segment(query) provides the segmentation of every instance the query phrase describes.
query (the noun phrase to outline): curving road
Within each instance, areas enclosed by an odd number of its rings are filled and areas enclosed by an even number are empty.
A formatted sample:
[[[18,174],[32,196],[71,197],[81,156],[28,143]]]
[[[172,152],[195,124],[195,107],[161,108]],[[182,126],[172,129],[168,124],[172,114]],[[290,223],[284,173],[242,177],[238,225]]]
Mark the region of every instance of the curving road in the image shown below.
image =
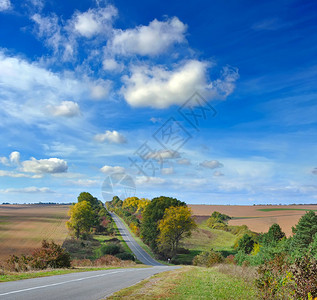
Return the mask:
[[[129,247],[135,255],[139,261],[146,265],[155,266],[164,266],[164,265],[153,259],[135,240],[127,229],[123,223],[115,213],[110,212],[110,213],[118,228],[121,235]]]

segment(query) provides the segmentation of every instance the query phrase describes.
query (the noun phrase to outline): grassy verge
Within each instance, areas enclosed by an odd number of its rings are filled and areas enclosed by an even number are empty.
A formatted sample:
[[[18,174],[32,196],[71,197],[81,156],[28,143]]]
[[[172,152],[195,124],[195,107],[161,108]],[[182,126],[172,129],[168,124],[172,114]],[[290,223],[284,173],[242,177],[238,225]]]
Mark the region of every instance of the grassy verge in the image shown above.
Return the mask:
[[[136,285],[120,291],[116,293],[108,299],[180,299],[252,299],[256,299],[256,288],[251,284],[246,282],[241,278],[235,276],[222,273],[215,268],[183,267],[183,268],[167,272],[161,273],[141,282]]]
[[[14,272],[2,275],[0,275],[0,282],[14,281],[19,280],[34,278],[50,276],[67,274],[72,273],[79,272],[94,271],[101,270],[116,269],[120,267],[86,267],[88,268],[84,268],[62,269],[48,270],[38,271],[28,272],[16,273]]]

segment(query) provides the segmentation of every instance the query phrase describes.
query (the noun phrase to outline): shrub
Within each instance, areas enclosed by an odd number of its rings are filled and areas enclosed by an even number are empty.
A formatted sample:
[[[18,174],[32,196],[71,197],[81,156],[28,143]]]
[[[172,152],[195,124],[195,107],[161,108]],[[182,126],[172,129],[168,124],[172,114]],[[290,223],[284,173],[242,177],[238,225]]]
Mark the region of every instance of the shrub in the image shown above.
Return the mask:
[[[293,274],[293,278],[296,285],[295,294],[297,299],[306,299],[310,295],[314,300],[317,295],[317,261],[313,258],[307,255],[302,258],[296,259],[295,264],[291,266],[290,270]]]
[[[210,267],[218,263],[220,263],[224,261],[224,259],[222,255],[220,253],[213,250],[208,251],[210,252],[204,252],[194,257],[193,261],[193,265],[198,266],[203,266]]]
[[[49,242],[43,239],[42,243],[42,247],[34,250],[32,254],[31,264],[32,268],[39,269],[45,269],[49,267],[52,268],[69,268],[71,264],[70,255],[68,252],[59,245],[53,242]]]
[[[120,245],[116,243],[109,243],[107,244],[101,245],[95,252],[96,257],[98,258],[105,255],[115,255],[123,251]]]
[[[116,257],[122,260],[128,260],[135,261],[135,259],[134,255],[130,254],[132,253],[123,252],[123,253],[116,254]]]
[[[19,255],[21,256],[12,255],[7,261],[7,269],[18,272],[31,270],[32,269],[60,268],[66,268],[70,267],[71,263],[70,258],[70,254],[64,249],[59,245],[53,242],[49,242],[44,239],[40,248],[34,250],[31,256]]]

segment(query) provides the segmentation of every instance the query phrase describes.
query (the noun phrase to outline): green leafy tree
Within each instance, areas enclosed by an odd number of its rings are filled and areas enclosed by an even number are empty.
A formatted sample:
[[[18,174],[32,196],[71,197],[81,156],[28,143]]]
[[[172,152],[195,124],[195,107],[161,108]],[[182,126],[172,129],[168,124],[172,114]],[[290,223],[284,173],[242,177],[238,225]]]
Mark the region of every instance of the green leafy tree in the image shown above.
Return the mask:
[[[69,213],[70,219],[71,220],[67,221],[67,225],[68,229],[74,233],[77,239],[85,234],[88,234],[92,228],[94,224],[94,217],[95,215],[93,210],[89,202],[85,201],[81,201],[71,206]]]
[[[295,255],[296,256],[300,256],[305,253],[306,253],[309,247],[308,247],[313,241],[314,237],[317,232],[317,216],[313,210],[306,212],[306,214],[302,216],[298,223],[295,227],[291,227],[294,234],[292,240],[292,250],[294,251]]]
[[[163,217],[166,209],[172,206],[176,207],[177,206],[186,206],[186,203],[176,199],[177,198],[172,198],[163,196],[159,197],[153,198],[151,202],[146,206],[142,214],[141,236],[145,243],[149,245],[153,250],[157,250],[157,240],[159,232],[158,223]]]
[[[317,232],[314,237],[313,241],[310,245],[310,250],[313,257],[317,260]]]
[[[159,233],[158,239],[158,243],[159,249],[173,256],[177,253],[177,251],[180,240],[191,235],[191,231],[197,227],[197,226],[192,216],[192,212],[188,207],[184,206],[180,206],[176,207],[170,207],[166,209],[163,219],[161,219],[158,225]]]
[[[275,244],[285,237],[285,233],[282,230],[280,226],[276,223],[274,223],[269,229],[267,233],[262,234],[261,238],[260,236],[260,241],[265,245],[270,245]]]
[[[247,254],[250,254],[252,251],[255,243],[252,237],[247,234],[246,234],[239,240],[238,245],[238,251],[240,251],[240,250]]]
[[[86,192],[81,192],[77,199],[78,199],[78,203],[79,202],[87,201],[91,206],[94,210],[100,207],[100,203],[102,208],[102,203],[97,198],[92,196],[90,193]]]

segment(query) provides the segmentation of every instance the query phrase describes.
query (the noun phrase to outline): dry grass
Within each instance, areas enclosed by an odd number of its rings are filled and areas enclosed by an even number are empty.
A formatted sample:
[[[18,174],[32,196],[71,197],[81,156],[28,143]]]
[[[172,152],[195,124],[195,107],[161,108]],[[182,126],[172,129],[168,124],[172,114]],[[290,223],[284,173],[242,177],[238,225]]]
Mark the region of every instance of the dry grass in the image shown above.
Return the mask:
[[[305,214],[305,210],[317,210],[317,205],[297,205],[281,206],[277,205],[263,206],[258,206],[218,205],[189,205],[193,211],[193,215],[201,217],[206,216],[210,216],[213,211],[218,211],[235,218],[237,218],[229,221],[229,225],[247,225],[249,229],[255,232],[267,232],[270,226],[274,223],[278,223],[286,234],[289,237],[292,233],[292,226],[296,225],[301,217]],[[270,211],[263,211],[260,209],[270,209]]]
[[[6,260],[10,255],[29,254],[35,248],[40,247],[42,239],[54,240],[57,244],[62,244],[68,234],[65,224],[68,219],[67,214],[69,207],[64,205],[11,205],[0,205],[0,260]]]

